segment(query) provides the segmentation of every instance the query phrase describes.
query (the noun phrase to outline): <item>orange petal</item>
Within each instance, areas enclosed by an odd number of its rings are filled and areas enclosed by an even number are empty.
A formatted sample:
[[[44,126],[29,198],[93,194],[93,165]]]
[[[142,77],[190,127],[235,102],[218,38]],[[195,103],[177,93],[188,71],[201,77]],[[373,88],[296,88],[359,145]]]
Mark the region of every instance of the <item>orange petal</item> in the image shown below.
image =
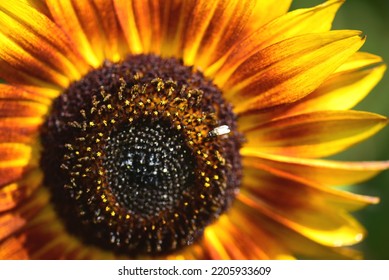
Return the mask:
[[[223,62],[219,61],[218,63],[223,65],[221,69],[217,71],[216,80],[219,85],[223,84],[231,73],[245,60],[255,53],[264,48],[276,43],[295,36],[311,33],[316,33],[328,31],[331,29],[332,22],[337,11],[343,2],[342,0],[337,0],[326,2],[313,8],[296,10],[279,17],[256,30],[248,36],[236,43],[233,49],[228,54],[224,49],[224,54]],[[215,65],[205,72],[208,75],[212,75],[215,70]],[[217,76],[223,76],[224,80]]]
[[[227,255],[233,259],[267,259],[272,258],[262,250],[262,244],[256,243],[256,240],[253,240],[252,237],[236,225],[233,223],[231,213],[219,217],[216,223],[206,228],[206,233],[204,239],[211,238],[211,240],[204,240],[211,247],[216,237],[220,243],[221,248],[217,248],[218,254],[212,253],[216,251],[210,247],[211,256],[215,257],[218,259],[226,259]],[[261,242],[266,243],[267,239],[263,238]],[[225,256],[223,257],[222,251],[224,251]],[[250,251],[246,249],[250,247]]]
[[[302,98],[313,91],[335,71],[345,60],[362,46],[364,39],[360,37],[360,32],[354,31],[330,31],[330,32],[311,34],[295,37],[270,46],[257,52],[241,64],[228,79],[226,83],[222,86],[228,100],[235,105],[235,112],[240,114],[252,110],[258,110],[296,101]]]
[[[227,53],[231,47],[258,28],[270,20],[286,12],[289,6],[291,1],[280,1],[276,4],[270,1],[256,1],[244,0],[238,1],[235,0],[231,1],[197,1],[196,5],[193,9],[193,16],[189,18],[186,30],[183,59],[186,64],[190,65],[194,64],[202,69],[206,69],[210,64],[214,63]]]
[[[278,223],[289,228],[314,241],[323,245],[335,247],[352,245],[360,242],[365,234],[364,228],[351,216],[345,212],[341,211],[336,211],[328,207],[307,207],[302,211],[291,211],[287,208],[276,208],[263,202],[256,197],[242,190],[237,198],[238,200]]]
[[[25,239],[25,235],[21,235],[17,237],[11,237],[0,243],[0,259],[3,260],[22,260],[27,259],[29,258],[27,250],[24,247]]]
[[[40,125],[44,121],[40,118],[32,118],[0,118],[0,143],[5,142],[10,142],[31,143],[36,142],[35,137]]]
[[[34,150],[31,146],[20,143],[0,143],[0,152],[1,156],[0,161],[0,186],[2,186],[13,182],[18,179],[30,169],[37,166],[37,157],[33,155]]]
[[[41,188],[31,196],[29,201],[24,204],[15,211],[10,212],[6,212],[0,215],[0,242],[4,240],[9,237],[13,236],[17,233],[24,227],[28,226],[39,211],[41,211],[49,201],[49,197],[45,191]]]
[[[47,97],[43,92],[38,89],[36,91],[32,90],[28,91],[28,90],[13,86],[13,85],[4,84],[0,84],[0,101],[8,100],[13,101],[19,100],[28,101],[32,101],[41,104],[50,105],[51,103],[51,98]]]
[[[295,176],[303,178],[312,182],[329,186],[341,186],[357,184],[367,180],[373,177],[382,171],[389,168],[389,161],[377,162],[342,162],[329,160],[313,159],[296,158],[267,154],[251,150],[242,149],[241,153],[244,157],[244,163],[248,166],[261,168],[263,165],[282,171],[286,172]]]
[[[125,29],[129,46],[133,45],[132,39],[135,39],[135,45],[139,44],[141,45],[137,47],[138,51],[143,50],[143,53],[160,53],[161,40],[162,32],[161,28],[162,18],[164,15],[165,8],[165,3],[161,3],[161,1],[156,1],[150,0],[141,2],[139,1],[125,1],[115,1],[115,5],[120,17],[121,14],[122,25],[127,24]],[[126,15],[121,11],[127,11]],[[168,1],[167,5],[172,4]],[[125,17],[127,21],[124,21]],[[174,16],[170,14],[170,16]]]
[[[45,83],[53,84],[51,86],[57,85],[58,86],[64,88],[70,83],[69,79],[65,76],[57,72],[23,49],[8,38],[0,33],[0,68],[1,72],[0,77],[8,82],[18,84],[29,83],[37,85],[42,85]]]
[[[221,220],[227,225],[230,230],[234,229],[233,235],[237,238],[235,243],[238,246],[242,246],[243,251],[250,251],[249,254],[256,254],[250,259],[293,259],[292,253],[273,233],[268,231],[265,226],[258,226],[259,224],[253,221],[239,204],[238,201],[228,213],[226,221]],[[242,244],[244,239],[246,240],[247,244]],[[249,241],[253,242],[251,245]],[[250,250],[246,249],[250,247]]]
[[[246,34],[250,34],[256,30],[260,27],[274,19],[284,14],[289,10],[292,0],[279,0],[275,2],[272,0],[259,0],[255,2],[255,7],[252,8],[252,12],[247,20],[247,29]]]
[[[0,100],[0,117],[29,117],[42,116],[48,111],[48,107],[45,105],[40,104],[35,102],[27,101],[6,101]]]
[[[244,133],[248,141],[244,148],[249,152],[253,149],[262,152],[273,154],[277,154],[294,157],[306,157],[311,158],[328,156],[344,150],[353,145],[364,140],[377,132],[384,127],[387,122],[386,117],[371,113],[355,111],[322,111],[288,117],[268,122]]]
[[[217,231],[214,230],[216,229],[210,228],[206,228],[205,232],[204,233],[204,243],[203,241],[206,250],[212,259],[218,259],[227,260],[231,259],[231,257],[226,249],[224,244],[223,243],[217,235]]]
[[[382,62],[382,58],[372,55],[363,53],[356,53],[352,58],[340,67],[344,69],[343,71],[338,70],[333,74],[315,91],[303,98],[293,103],[278,107],[268,111],[254,111],[239,118],[239,126],[243,131],[253,127],[257,124],[274,118],[306,113],[317,111],[334,110],[346,110],[352,108],[368,94],[381,79],[387,67]]]
[[[15,232],[19,230],[26,224],[26,220],[19,215],[17,215],[10,213],[6,213],[8,214],[1,214],[0,217],[0,242],[4,240],[6,238],[11,235]]]
[[[241,218],[240,228],[246,230],[255,234],[258,225],[261,225],[261,229],[270,233],[270,235],[277,243],[271,247],[281,246],[288,248],[295,256],[312,259],[360,259],[361,257],[360,253],[349,248],[335,247],[330,247],[320,244],[281,224],[265,216],[260,212],[255,209],[250,207],[237,200],[234,208],[239,210]],[[257,241],[262,243],[261,238]]]
[[[71,39],[75,45],[77,45],[84,58],[94,67],[99,66],[106,59],[113,61],[117,61],[121,58],[123,51],[123,44],[118,22],[116,16],[114,6],[112,1],[94,0],[81,1],[61,0],[47,0],[46,3],[54,20],[66,33]]]
[[[25,175],[20,181],[10,184],[0,188],[0,212],[6,211],[16,207],[21,203],[28,197],[39,187],[42,182],[43,178],[43,174],[38,171],[34,171],[29,174]]]
[[[258,198],[275,207],[288,208],[291,210],[297,210],[306,211],[306,208],[313,207],[325,207],[330,206],[339,209],[343,209],[349,211],[356,211],[370,204],[378,203],[379,199],[374,197],[364,196],[328,187],[319,183],[313,183],[306,179],[268,166],[250,162],[246,158],[244,161],[245,171],[244,169],[243,189]]]
[[[86,72],[87,66],[69,42],[67,38],[58,27],[45,16],[22,1],[17,0],[10,4],[7,2],[0,5],[0,23],[3,27],[0,34],[1,48],[1,60],[6,61],[14,68],[33,77],[65,87],[66,87],[70,80],[74,80],[80,78],[82,74]]]

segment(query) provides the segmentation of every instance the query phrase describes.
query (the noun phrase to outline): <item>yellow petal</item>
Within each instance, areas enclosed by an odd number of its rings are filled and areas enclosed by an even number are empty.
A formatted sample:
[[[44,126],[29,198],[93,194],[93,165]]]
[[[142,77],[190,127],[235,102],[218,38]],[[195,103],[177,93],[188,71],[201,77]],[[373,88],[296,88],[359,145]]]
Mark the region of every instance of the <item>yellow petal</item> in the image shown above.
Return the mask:
[[[326,2],[313,8],[296,10],[279,17],[256,30],[250,35],[239,41],[229,53],[226,52],[229,50],[223,50],[226,54],[223,59],[223,63],[219,61],[218,64],[222,63],[222,68],[218,70],[215,78],[218,85],[222,85],[233,71],[245,60],[258,51],[276,43],[292,37],[309,33],[316,33],[328,31],[331,29],[332,22],[337,11],[343,2],[342,0],[336,0]],[[215,66],[208,68],[205,73],[213,76],[216,69]]]
[[[292,0],[279,0],[275,1],[271,0],[257,0],[248,19],[247,28],[248,29],[247,33],[249,34],[256,30],[260,27],[274,19],[284,14],[289,10]]]
[[[5,239],[10,235],[18,230],[25,225],[26,221],[20,215],[16,215],[11,213],[6,213],[8,214],[1,214],[0,217],[0,242]]]
[[[70,80],[65,76],[57,72],[23,49],[1,33],[0,34],[0,71],[1,69],[0,77],[8,82],[18,84],[22,84],[25,82],[37,85],[41,85],[46,82],[51,86],[58,86],[64,88],[70,83]]]
[[[0,186],[2,186],[13,182],[19,179],[22,175],[26,173],[32,168],[36,167],[38,164],[37,159],[38,161],[37,155],[33,154],[36,152],[30,145],[26,145],[21,143],[0,143],[0,152],[1,156],[0,161]]]
[[[130,33],[127,40],[137,37],[131,34],[139,33],[139,37],[142,45],[142,49],[144,53],[159,53],[162,38],[162,18],[164,10],[164,3],[157,1],[149,0],[144,2],[138,1],[132,1],[132,7],[133,15],[136,27],[132,29],[129,28]],[[132,45],[132,41],[129,41],[129,45]],[[117,11],[121,9],[117,7]],[[127,4],[124,5],[131,5],[131,3]],[[174,15],[170,14],[171,18]],[[124,2],[122,1],[116,1],[119,2]]]
[[[312,92],[336,70],[345,60],[362,46],[364,39],[360,37],[360,32],[354,31],[330,31],[330,32],[311,34],[295,37],[270,46],[256,53],[243,62],[231,76],[223,87],[227,99],[235,105],[235,112],[240,114],[244,112],[277,106],[283,104],[293,102],[302,98]]]
[[[39,171],[35,171],[25,175],[22,179],[17,182],[10,184],[0,188],[0,212],[7,211],[23,203],[26,198],[30,196],[33,192],[35,190],[39,187],[42,182],[43,178],[43,174]]]
[[[357,69],[370,68],[376,65],[382,64],[383,62],[381,57],[376,55],[364,52],[357,52],[354,54],[345,61],[345,63],[340,66],[335,72],[335,73],[353,71]]]
[[[328,156],[344,150],[353,145],[364,140],[377,132],[384,127],[387,122],[386,117],[371,113],[355,111],[322,111],[288,117],[276,120],[260,125],[253,129],[244,133],[247,139],[244,149],[254,149],[266,153],[283,155],[293,157],[306,157],[311,158]]]
[[[20,235],[22,236],[15,237],[11,237],[4,241],[0,243],[0,259],[5,260],[21,260],[28,259],[28,253],[27,251],[24,247],[25,239],[25,235]]]
[[[31,143],[35,141],[34,135],[37,133],[40,125],[43,121],[42,118],[33,118],[27,117],[29,118],[0,118],[0,143],[7,142]]]
[[[48,108],[46,105],[43,105],[35,102],[27,101],[4,101],[0,99],[0,117],[29,117],[42,116],[47,112]]]
[[[238,200],[235,202],[235,209],[238,209],[242,218],[240,227],[246,230],[255,232],[259,225],[261,225],[261,229],[269,232],[271,237],[275,240],[276,244],[271,247],[282,246],[288,248],[295,256],[312,259],[360,259],[361,257],[360,253],[349,248],[334,247],[330,247],[320,244],[281,224],[265,216],[260,212],[251,207],[246,205]],[[258,243],[262,244],[261,239],[258,239]]]
[[[51,98],[49,98],[44,94],[39,91],[40,90],[36,91],[30,90],[30,91],[10,85],[6,84],[0,84],[0,101],[10,100],[11,101],[20,100],[33,102],[41,104],[50,105],[51,103]]]
[[[303,211],[288,211],[288,209],[274,208],[264,203],[255,197],[243,191],[236,197],[240,201],[256,210],[262,214],[279,223],[322,245],[335,247],[352,245],[361,241],[365,233],[364,228],[351,216],[345,212],[332,210],[331,208],[327,208],[317,209],[308,207]]]
[[[329,187],[322,184],[309,181],[303,177],[288,173],[263,164],[262,165],[257,162],[253,162],[245,158],[244,161],[244,176],[242,185],[244,190],[275,207],[289,208],[291,210],[298,210],[305,211],[307,207],[325,207],[330,206],[336,209],[343,209],[347,211],[356,211],[370,204],[375,204],[379,202],[379,198],[359,195]]]
[[[356,184],[367,180],[373,177],[382,171],[389,168],[389,161],[375,162],[344,162],[329,160],[313,159],[309,159],[281,156],[262,153],[251,149],[244,149],[240,152],[244,158],[244,162],[249,166],[261,166],[265,165],[278,170],[303,178],[312,182],[329,186],[343,186]]]
[[[304,98],[291,105],[290,108],[284,108],[283,116],[323,110],[346,110],[352,108],[363,99],[376,85],[382,78],[386,69],[386,65],[379,63],[358,65],[358,68],[350,68],[347,70],[341,71],[337,70],[335,74],[331,75],[328,80],[323,83],[318,89]],[[357,67],[356,63],[349,62],[344,64],[342,68],[348,67],[352,64]]]
[[[7,62],[17,69],[45,81],[45,76],[47,73],[47,81],[53,82],[61,86],[66,86],[67,79],[72,80],[78,79],[88,69],[85,63],[60,29],[44,15],[22,1],[16,0],[11,3],[7,2],[0,4],[0,23],[2,27],[0,35],[1,47],[1,59]],[[33,71],[42,70],[44,75],[38,72],[34,73]]]
[[[382,64],[382,58],[366,53],[356,53],[344,64],[340,67],[342,71],[338,69],[315,91],[303,98],[293,103],[284,105],[269,111],[254,111],[241,116],[238,120],[239,126],[243,131],[255,127],[257,123],[261,123],[268,120],[276,118],[317,111],[332,110],[346,110],[352,108],[368,94],[381,79],[386,69],[386,65]]]
[[[76,46],[77,45],[84,58],[94,67],[100,66],[105,59],[113,61],[117,61],[121,58],[123,51],[123,44],[118,22],[116,16],[114,6],[112,1],[92,0],[81,1],[61,0],[48,0],[46,3],[54,20],[66,33]]]
[[[198,1],[193,9],[193,15],[189,20],[186,30],[183,58],[185,63],[189,65],[194,64],[202,69],[206,69],[210,65],[218,60],[226,54],[232,47],[268,21],[286,12],[289,6],[291,1],[280,1],[276,4],[270,1],[231,0],[233,1]]]
[[[225,224],[226,230],[234,229],[234,236],[236,236],[236,241],[232,244],[238,244],[235,246],[241,246],[244,251],[256,254],[250,259],[293,259],[292,253],[284,245],[274,234],[274,232],[268,231],[265,226],[258,227],[258,224],[250,218],[250,217],[241,206],[238,201],[228,213],[227,217],[223,220],[220,221]],[[253,243],[243,244],[246,242],[251,242]],[[250,251],[246,249],[250,247]]]
[[[26,165],[29,163],[32,152],[32,148],[31,146],[19,143],[0,143],[0,156],[1,154],[0,163],[0,168],[2,167],[21,166]]]

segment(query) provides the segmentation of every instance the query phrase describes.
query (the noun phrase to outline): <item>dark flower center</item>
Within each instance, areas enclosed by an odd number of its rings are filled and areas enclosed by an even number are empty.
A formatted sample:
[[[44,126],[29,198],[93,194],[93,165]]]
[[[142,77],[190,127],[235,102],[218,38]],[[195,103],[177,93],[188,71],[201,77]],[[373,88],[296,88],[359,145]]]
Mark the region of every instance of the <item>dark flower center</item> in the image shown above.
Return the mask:
[[[121,63],[114,64],[107,62],[100,68],[87,74],[83,79],[74,83],[54,101],[51,112],[42,128],[41,135],[43,150],[41,164],[45,174],[45,183],[51,191],[53,202],[59,215],[66,225],[69,232],[86,242],[127,255],[167,253],[189,244],[200,237],[205,227],[217,219],[231,205],[240,184],[241,172],[241,162],[239,151],[242,141],[231,106],[223,99],[220,90],[195,69],[185,66],[177,59],[164,59],[151,55],[130,56]]]
[[[106,170],[107,182],[118,202],[130,211],[146,218],[154,216],[168,209],[173,210],[177,201],[182,201],[184,193],[190,191],[191,185],[195,178],[195,162],[190,150],[186,144],[183,135],[173,128],[169,122],[164,120],[156,121],[146,118],[133,125],[124,125],[119,131],[112,135],[106,146],[106,155],[102,166]]]

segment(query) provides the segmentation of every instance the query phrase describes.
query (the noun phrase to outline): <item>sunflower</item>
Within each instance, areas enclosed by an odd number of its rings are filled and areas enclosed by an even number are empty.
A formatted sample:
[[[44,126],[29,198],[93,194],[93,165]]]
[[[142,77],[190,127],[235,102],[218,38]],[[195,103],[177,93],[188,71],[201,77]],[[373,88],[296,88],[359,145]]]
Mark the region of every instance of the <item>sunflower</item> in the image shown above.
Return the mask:
[[[359,258],[360,254],[349,246],[362,241],[366,231],[349,213],[378,202],[377,198],[350,193],[342,187],[365,181],[388,167],[389,162],[342,162],[325,159],[369,137],[384,127],[387,121],[384,116],[350,109],[366,96],[382,77],[385,67],[380,57],[358,51],[366,39],[359,31],[331,30],[331,23],[343,1],[328,1],[315,7],[288,12],[291,0],[226,1],[190,0],[81,0],[16,0],[0,2],[0,76],[6,83],[0,86],[0,259],[125,259],[222,259]]]

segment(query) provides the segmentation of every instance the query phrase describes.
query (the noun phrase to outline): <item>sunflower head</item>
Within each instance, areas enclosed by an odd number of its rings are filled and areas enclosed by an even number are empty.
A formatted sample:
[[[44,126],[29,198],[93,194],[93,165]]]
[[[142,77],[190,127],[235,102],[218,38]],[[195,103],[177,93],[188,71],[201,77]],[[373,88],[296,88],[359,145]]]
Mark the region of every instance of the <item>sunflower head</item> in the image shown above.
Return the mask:
[[[389,166],[389,162],[340,162],[322,159],[342,151],[379,131],[386,123],[386,118],[376,114],[351,110],[380,80],[386,68],[380,57],[358,51],[366,39],[359,31],[331,31],[331,23],[342,1],[331,0],[312,8],[288,11],[291,1],[205,1],[113,0],[101,1],[18,0],[0,5],[0,76],[7,83],[0,86],[0,258],[98,259],[119,258],[245,259],[306,258],[357,258],[360,254],[346,247],[362,240],[365,230],[349,213],[367,205],[377,203],[379,199],[350,193],[338,187],[365,181]]]

